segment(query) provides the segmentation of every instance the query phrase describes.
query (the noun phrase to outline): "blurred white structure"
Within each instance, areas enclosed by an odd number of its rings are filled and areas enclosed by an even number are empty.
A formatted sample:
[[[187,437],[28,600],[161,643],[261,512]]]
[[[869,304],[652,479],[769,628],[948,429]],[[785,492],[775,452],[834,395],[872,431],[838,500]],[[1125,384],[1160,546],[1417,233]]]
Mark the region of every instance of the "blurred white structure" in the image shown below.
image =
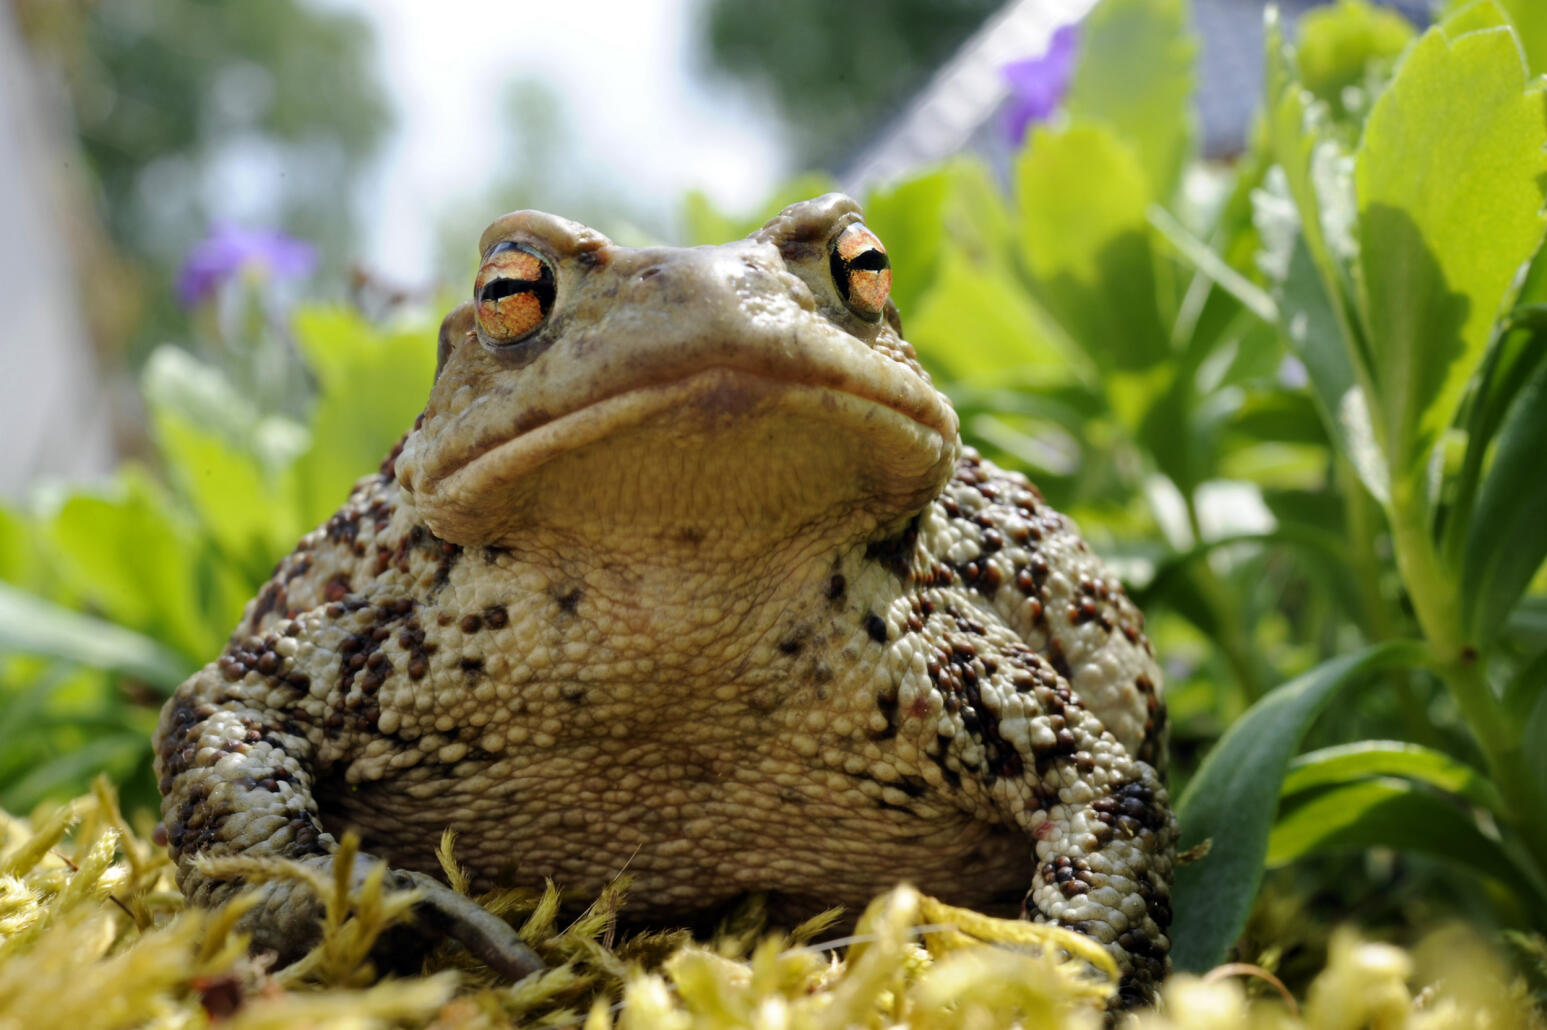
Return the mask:
[[[1056,28],[1083,18],[1098,0],[1010,0],[975,32],[880,135],[860,150],[839,178],[845,190],[857,195],[963,151],[975,152],[1004,174],[1012,157],[999,120],[1009,89],[1001,69],[1008,63],[1044,53]],[[1264,11],[1270,0],[1189,0],[1191,20],[1201,44],[1195,99],[1202,151],[1206,157],[1229,157],[1240,151],[1261,91]],[[1429,22],[1428,0],[1374,0],[1379,5],[1393,8],[1421,27]],[[1331,0],[1275,0],[1290,24],[1306,11]]]
[[[0,500],[17,501],[28,485],[41,477],[81,479],[108,471],[114,461],[110,415],[83,319],[79,280],[73,275],[60,227],[70,223],[57,208],[66,194],[59,184],[81,173],[68,167],[72,148],[51,134],[68,121],[42,117],[51,98],[38,80],[29,54],[21,44],[9,5],[0,5]]]
[[[997,115],[1009,91],[1001,69],[1005,64],[1043,53],[1057,28],[1083,18],[1097,0],[1012,0],[988,19],[958,50],[891,124],[839,177],[845,191],[857,195],[967,149],[982,154],[995,164],[1008,162],[1008,145],[998,130]]]

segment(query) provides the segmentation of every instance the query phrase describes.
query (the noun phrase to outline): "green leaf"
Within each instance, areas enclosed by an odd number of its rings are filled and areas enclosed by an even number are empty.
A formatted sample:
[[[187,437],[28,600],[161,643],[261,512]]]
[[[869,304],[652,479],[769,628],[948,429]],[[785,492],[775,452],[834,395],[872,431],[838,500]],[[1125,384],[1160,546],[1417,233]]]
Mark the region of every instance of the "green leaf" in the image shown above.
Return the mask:
[[[1393,63],[1415,36],[1413,27],[1400,15],[1361,0],[1341,0],[1337,3],[1305,12],[1298,24],[1297,62],[1303,85],[1340,117],[1357,123],[1366,113],[1372,90],[1379,90]]]
[[[1354,314],[1352,273],[1349,264],[1357,247],[1351,235],[1356,213],[1352,184],[1342,172],[1345,163],[1342,148],[1331,133],[1324,105],[1319,105],[1300,82],[1298,69],[1283,36],[1276,9],[1270,7],[1265,18],[1266,124],[1268,148],[1282,172],[1284,188],[1276,191],[1289,197],[1310,262],[1320,280],[1339,333],[1328,338],[1332,345],[1340,344],[1349,353],[1345,362],[1351,369],[1365,348],[1360,324]],[[1284,280],[1295,235],[1280,229],[1277,247],[1269,242],[1259,203],[1255,219],[1269,254],[1279,254],[1280,270],[1267,269],[1272,277]],[[1276,224],[1285,225],[1287,220],[1280,215]]]
[[[1149,222],[1175,250],[1178,254],[1214,284],[1227,292],[1243,307],[1265,322],[1275,323],[1279,317],[1276,305],[1268,294],[1229,265],[1205,243],[1192,235],[1174,216],[1158,205],[1150,205]]]
[[[112,491],[99,495],[81,493],[67,498],[44,528],[55,555],[56,571],[72,590],[115,623],[151,637],[192,660],[203,660],[219,650],[253,586],[230,568],[212,560],[211,549],[192,520],[170,502],[161,488],[135,469],[122,470]]]
[[[1349,340],[1339,308],[1338,275],[1320,270],[1312,248],[1313,237],[1295,213],[1284,191],[1285,179],[1271,175],[1269,184],[1257,197],[1257,222],[1265,246],[1260,261],[1275,285],[1273,294],[1280,316],[1280,331],[1285,342],[1305,366],[1312,394],[1329,437],[1339,446],[1374,497],[1383,500],[1389,497],[1389,482],[1384,456],[1376,445],[1363,390],[1355,370],[1356,346]]]
[[[1455,21],[1429,30],[1411,50],[1371,113],[1356,157],[1355,180],[1360,222],[1359,287],[1379,405],[1375,420],[1394,476],[1416,497],[1434,444],[1453,421],[1464,391],[1488,347],[1492,325],[1518,271],[1540,244],[1544,230],[1542,177],[1547,174],[1547,106],[1539,83],[1528,87],[1516,38],[1490,0],[1463,11],[1464,30]]]
[[[170,345],[162,345],[151,354],[140,381],[142,395],[153,414],[174,413],[229,442],[234,447],[250,436],[259,419],[259,413],[251,401],[233,386],[219,370],[203,363],[183,349]]]
[[[1305,365],[1310,383],[1329,433],[1372,494],[1383,502],[1389,498],[1389,470],[1372,425],[1368,397],[1368,349],[1356,304],[1350,263],[1357,248],[1352,236],[1356,206],[1342,148],[1331,131],[1325,109],[1301,83],[1293,54],[1284,42],[1276,11],[1270,9],[1266,22],[1267,146],[1278,163],[1254,198],[1254,221],[1264,245],[1258,263],[1273,283],[1283,338]]]
[[[1015,189],[1022,225],[1021,254],[1040,301],[1099,368],[1135,372],[1150,369],[1170,354],[1169,321],[1159,313],[1155,262],[1147,216],[1149,189],[1136,153],[1102,126],[1077,123],[1060,132],[1040,127],[1015,162]]]
[[[296,317],[297,343],[319,381],[319,396],[311,421],[312,446],[295,464],[283,503],[295,506],[301,526],[315,526],[338,509],[356,479],[376,470],[395,442],[408,431],[424,404],[435,375],[436,341],[433,333],[417,331],[380,332],[353,314],[340,310],[311,310]]]
[[[1543,651],[1525,672],[1533,678],[1522,692],[1521,702],[1530,704],[1521,737],[1522,754],[1526,757],[1524,764],[1530,778],[1528,795],[1547,800],[1547,651]]]
[[[241,568],[248,581],[260,581],[306,528],[293,505],[284,503],[282,473],[308,443],[305,430],[286,419],[262,416],[217,372],[176,347],[163,346],[153,354],[142,377],[142,386],[159,450],[170,479],[221,553]]]
[[[52,657],[133,677],[168,693],[195,670],[190,662],[150,638],[101,619],[69,611],[43,599],[0,584],[0,652],[21,653]]]
[[[264,467],[252,452],[233,448],[220,437],[174,412],[152,412],[156,439],[170,477],[222,554],[238,565],[249,580],[262,581],[279,555],[285,554],[306,528],[293,505],[284,503],[282,477]]]
[[[1461,597],[1468,616],[1469,640],[1482,647],[1491,641],[1504,626],[1508,614],[1547,557],[1547,476],[1542,475],[1543,447],[1547,440],[1547,361],[1540,362],[1515,398],[1497,435],[1492,461],[1485,474],[1469,517],[1469,529],[1462,566]]]
[[[1064,104],[1072,118],[1104,123],[1135,147],[1152,195],[1159,200],[1171,198],[1194,141],[1194,120],[1191,108],[1197,41],[1189,29],[1187,5],[1181,0],[1103,0],[1080,25],[1079,58]]]
[[[1206,857],[1178,869],[1173,897],[1172,958],[1178,969],[1199,973],[1217,964],[1241,931],[1261,879],[1271,824],[1289,759],[1314,718],[1342,688],[1375,672],[1419,663],[1426,652],[1422,644],[1393,640],[1327,662],[1271,692],[1234,723],[1206,758],[1177,804],[1183,850],[1209,840],[1212,847]]]
[[[683,220],[687,244],[719,244],[742,238],[762,227],[769,218],[790,204],[818,196],[837,188],[830,174],[809,171],[780,184],[764,201],[753,208],[750,213],[729,214],[716,207],[705,192],[695,190],[686,195],[683,206]]]
[[[53,757],[30,769],[26,775],[6,785],[0,796],[0,807],[13,811],[27,811],[45,799],[77,795],[98,772],[111,771],[120,776],[136,766],[149,764],[150,738],[149,734],[118,729],[93,737],[80,746]]]
[[[1360,851],[1374,846],[1432,855],[1492,877],[1504,885],[1518,890],[1521,873],[1497,842],[1482,833],[1473,817],[1453,802],[1406,781],[1382,778],[1336,787],[1290,810],[1276,824],[1269,839],[1266,864],[1275,868],[1312,853]]]
[[[1023,382],[1040,387],[1070,379],[1073,369],[1085,363],[1084,356],[1058,337],[1058,329],[1008,270],[973,258],[952,242],[946,242],[941,250],[936,281],[905,316],[906,335],[929,367],[944,370],[950,378],[985,382],[1002,381],[1007,373],[1015,372]]]
[[[0,504],[0,580],[23,586],[41,586],[40,582],[46,574],[43,561],[39,555],[34,531],[28,519]]]
[[[940,169],[871,193],[864,203],[866,224],[883,240],[892,266],[892,297],[902,313],[912,312],[917,299],[933,282],[940,253],[944,229],[942,214],[949,186],[948,172]]]
[[[946,164],[950,185],[943,214],[946,232],[952,241],[979,260],[1007,269],[1014,269],[1016,252],[1015,220],[1003,185],[983,162],[971,157],[957,157]]]
[[[1326,748],[1298,756],[1292,761],[1281,790],[1284,796],[1317,788],[1341,785],[1350,781],[1373,777],[1401,777],[1420,781],[1441,790],[1464,797],[1477,804],[1496,812],[1502,808],[1498,791],[1486,777],[1474,768],[1444,753],[1418,745],[1399,741],[1367,740]]]
[[[1451,568],[1460,566],[1483,475],[1494,453],[1493,442],[1521,390],[1533,380],[1539,366],[1547,362],[1547,306],[1536,299],[1547,294],[1547,261],[1539,250],[1521,286],[1521,301],[1497,327],[1494,340],[1467,401],[1463,425],[1465,449],[1461,466],[1450,479],[1444,501],[1442,554]]]
[[[1520,41],[1532,74],[1539,75],[1547,72],[1547,6],[1536,0],[1495,0],[1512,22]],[[1445,7],[1445,14],[1449,16],[1460,12],[1471,6],[1476,0],[1454,0]]]

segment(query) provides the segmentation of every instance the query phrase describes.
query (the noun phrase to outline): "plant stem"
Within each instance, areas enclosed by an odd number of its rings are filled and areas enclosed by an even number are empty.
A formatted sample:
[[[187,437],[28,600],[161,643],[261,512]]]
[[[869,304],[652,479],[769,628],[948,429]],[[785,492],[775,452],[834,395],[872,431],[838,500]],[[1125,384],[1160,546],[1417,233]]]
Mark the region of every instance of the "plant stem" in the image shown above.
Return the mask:
[[[1547,871],[1547,810],[1526,765],[1518,725],[1511,721],[1487,679],[1486,660],[1464,636],[1457,576],[1443,566],[1429,529],[1426,506],[1409,483],[1393,483],[1390,513],[1396,559],[1419,622],[1434,657],[1432,668],[1452,695],[1481,750],[1506,806],[1505,818],[1523,840],[1541,872]]]
[[[1401,634],[1393,621],[1390,607],[1381,595],[1379,585],[1382,569],[1371,549],[1356,544],[1347,548],[1363,627],[1370,641],[1394,640]],[[1334,456],[1332,471],[1337,488],[1345,500],[1344,507],[1349,541],[1369,541],[1377,538],[1382,528],[1383,517],[1375,500],[1362,483],[1349,460],[1339,453]],[[1411,677],[1396,670],[1391,670],[1384,674],[1385,681],[1395,695],[1407,738],[1416,743],[1436,746],[1438,734],[1425,716],[1421,697]]]

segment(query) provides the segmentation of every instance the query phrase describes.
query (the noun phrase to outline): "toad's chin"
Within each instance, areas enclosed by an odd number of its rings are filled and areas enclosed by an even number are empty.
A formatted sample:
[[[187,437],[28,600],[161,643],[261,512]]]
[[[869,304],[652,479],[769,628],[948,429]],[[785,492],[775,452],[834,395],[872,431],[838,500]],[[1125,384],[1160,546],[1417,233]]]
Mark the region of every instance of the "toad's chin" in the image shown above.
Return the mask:
[[[517,546],[528,533],[656,539],[707,525],[733,526],[748,539],[768,539],[809,528],[856,536],[922,507],[948,479],[958,450],[956,415],[931,388],[891,402],[844,389],[721,367],[608,395],[464,457],[440,474],[427,474],[419,454],[427,445],[423,427],[409,438],[396,470],[422,516],[437,535],[465,546]]]

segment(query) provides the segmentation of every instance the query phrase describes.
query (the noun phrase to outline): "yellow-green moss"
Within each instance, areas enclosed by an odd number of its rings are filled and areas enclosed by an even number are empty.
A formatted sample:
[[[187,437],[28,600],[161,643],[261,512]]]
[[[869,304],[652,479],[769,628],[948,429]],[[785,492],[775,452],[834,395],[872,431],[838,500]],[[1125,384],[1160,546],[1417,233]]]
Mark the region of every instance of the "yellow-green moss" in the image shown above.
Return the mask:
[[[764,934],[754,905],[710,942],[693,942],[684,931],[613,939],[613,915],[624,900],[625,883],[614,884],[581,918],[559,926],[559,892],[510,892],[482,901],[520,922],[522,935],[550,964],[548,972],[513,986],[497,984],[451,945],[432,954],[421,977],[377,980],[368,955],[378,934],[405,915],[414,898],[371,881],[351,894],[344,879],[313,878],[328,905],[323,943],[302,961],[277,972],[249,955],[235,926],[241,904],[213,913],[184,909],[165,856],[127,826],[109,786],[99,782],[94,793],[31,823],[0,813],[0,1030],[56,1025],[89,1030],[135,1027],[295,1028],[582,1026],[587,1030],[757,1027],[784,1028],[1100,1027],[1114,972],[1104,953],[1072,934],[950,908],[903,886],[873,901],[847,940],[812,944],[832,923],[831,913],[781,937]],[[1276,1002],[1249,1001],[1238,980],[1175,976],[1166,984],[1162,1009],[1135,1017],[1145,1030],[1225,1027],[1411,1030],[1469,1027],[1524,1028],[1543,1026],[1490,953],[1464,934],[1409,953],[1342,932],[1333,940],[1328,966],[1313,984],[1299,1014]],[[237,863],[226,870],[251,877],[308,874],[280,863]],[[441,852],[454,884],[459,883],[449,836]],[[1415,996],[1415,978],[1431,984]]]

